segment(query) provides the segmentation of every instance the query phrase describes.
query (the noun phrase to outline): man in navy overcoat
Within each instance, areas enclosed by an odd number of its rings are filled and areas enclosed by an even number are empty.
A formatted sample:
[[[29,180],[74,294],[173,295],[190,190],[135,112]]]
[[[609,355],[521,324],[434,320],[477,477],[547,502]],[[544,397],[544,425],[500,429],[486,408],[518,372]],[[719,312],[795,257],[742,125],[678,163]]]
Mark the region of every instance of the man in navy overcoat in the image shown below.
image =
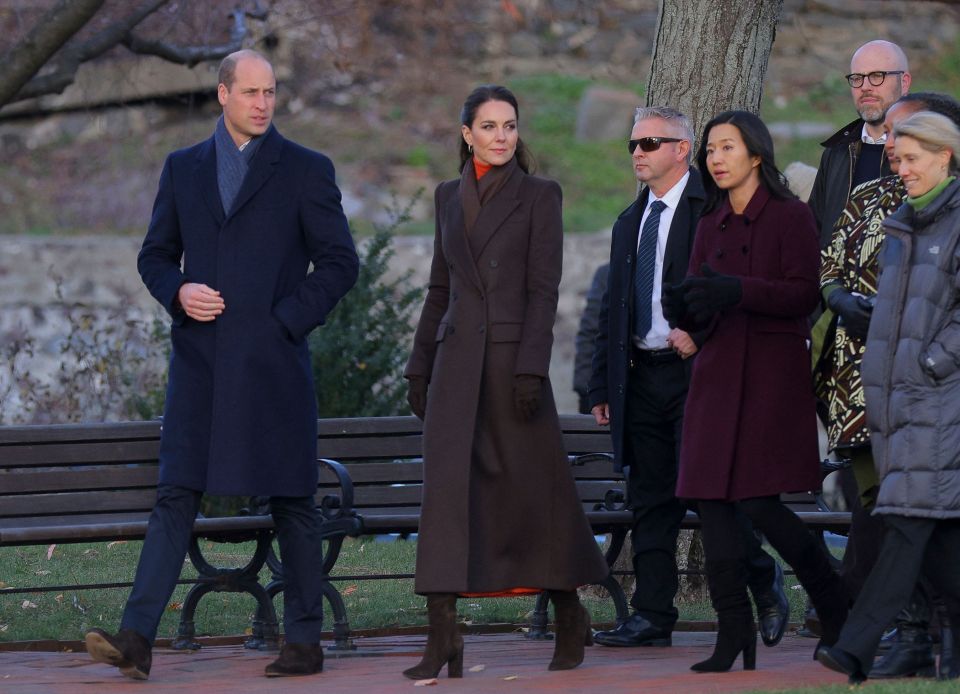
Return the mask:
[[[172,351],[160,449],[160,482],[133,587],[116,636],[95,628],[86,635],[87,649],[95,660],[118,666],[123,674],[136,679],[147,679],[157,626],[179,577],[202,494],[270,496],[284,568],[284,645],[278,660],[266,667],[267,676],[312,674],[321,670],[322,593],[317,578],[323,558],[313,498],[317,488],[316,433],[317,412],[307,338],[357,280],[358,259],[341,206],[332,163],[327,157],[283,138],[271,124],[277,87],[272,66],[261,54],[245,49],[223,59],[217,93],[224,112],[211,139],[169,155],[163,170],[149,228],[138,258],[138,269],[148,290],[172,316]]]

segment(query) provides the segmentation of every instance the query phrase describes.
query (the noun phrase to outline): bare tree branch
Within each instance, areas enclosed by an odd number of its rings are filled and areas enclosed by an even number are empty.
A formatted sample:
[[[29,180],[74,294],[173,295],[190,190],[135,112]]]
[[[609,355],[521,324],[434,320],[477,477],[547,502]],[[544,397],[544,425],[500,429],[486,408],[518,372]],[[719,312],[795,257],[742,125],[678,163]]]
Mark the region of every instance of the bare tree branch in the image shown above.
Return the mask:
[[[131,29],[166,4],[170,0],[145,0],[131,13],[115,22],[85,41],[66,50],[57,60],[53,69],[50,73],[35,77],[30,81],[8,101],[18,101],[47,94],[60,93],[74,81],[77,71],[82,63],[97,57],[123,41]],[[0,99],[0,104],[4,103],[4,99]]]
[[[248,33],[245,18],[253,15],[238,8],[232,12],[234,22],[229,42],[218,46],[179,46],[161,41],[144,39],[131,32],[126,37],[123,42],[128,49],[135,53],[145,55],[154,55],[174,63],[185,64],[191,67],[202,61],[220,59],[242,48],[242,42]]]
[[[4,74],[0,82],[0,105],[12,100],[31,79],[64,44],[91,19],[102,6],[105,0],[62,0],[46,13],[20,45],[9,52],[4,67]]]
[[[85,40],[63,50],[44,74],[37,74],[58,50],[90,20],[106,0],[61,0],[37,25],[25,41],[11,51],[11,69],[0,75],[0,105],[60,92],[74,82],[80,65],[101,55],[115,46],[122,44],[135,54],[158,56],[170,62],[192,66],[202,61],[219,59],[241,48],[248,33],[246,18],[264,20],[269,12],[256,0],[253,10],[236,9],[232,12],[233,24],[229,41],[219,45],[180,46],[163,41],[144,38],[134,33],[134,29],[149,16],[167,4],[170,0],[142,0],[131,12]],[[18,80],[11,79],[11,74],[20,75]]]

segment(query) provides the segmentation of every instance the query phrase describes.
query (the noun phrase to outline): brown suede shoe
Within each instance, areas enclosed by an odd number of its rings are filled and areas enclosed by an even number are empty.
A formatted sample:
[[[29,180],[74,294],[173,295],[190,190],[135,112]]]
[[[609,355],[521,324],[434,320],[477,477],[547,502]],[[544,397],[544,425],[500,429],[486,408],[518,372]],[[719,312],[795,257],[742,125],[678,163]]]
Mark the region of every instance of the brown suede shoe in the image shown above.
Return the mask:
[[[281,647],[280,656],[275,661],[266,666],[264,674],[268,677],[301,676],[322,672],[324,659],[322,647],[318,644],[298,643],[286,643]]]
[[[124,676],[139,680],[148,679],[152,661],[152,653],[150,644],[143,636],[131,629],[122,629],[114,636],[97,627],[88,631],[85,636],[86,649],[94,661],[116,666]]]

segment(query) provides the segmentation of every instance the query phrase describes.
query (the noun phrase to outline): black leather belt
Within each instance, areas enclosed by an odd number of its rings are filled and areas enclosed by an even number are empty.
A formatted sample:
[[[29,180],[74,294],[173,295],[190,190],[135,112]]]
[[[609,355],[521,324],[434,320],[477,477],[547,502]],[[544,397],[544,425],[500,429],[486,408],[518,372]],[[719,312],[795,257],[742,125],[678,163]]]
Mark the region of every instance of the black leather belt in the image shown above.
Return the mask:
[[[657,366],[676,362],[681,360],[680,356],[671,348],[652,350],[641,349],[633,346],[631,350],[631,366],[644,365],[650,365]]]

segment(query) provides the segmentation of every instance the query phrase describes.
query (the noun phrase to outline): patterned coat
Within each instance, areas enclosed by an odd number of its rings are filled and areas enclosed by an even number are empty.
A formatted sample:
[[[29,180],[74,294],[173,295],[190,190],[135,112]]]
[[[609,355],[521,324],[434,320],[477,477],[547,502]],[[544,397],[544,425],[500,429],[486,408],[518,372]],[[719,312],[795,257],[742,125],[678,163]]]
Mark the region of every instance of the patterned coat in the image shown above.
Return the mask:
[[[568,464],[548,375],[562,264],[561,189],[555,182],[528,175],[517,167],[498,191],[481,209],[470,234],[466,233],[458,179],[441,183],[436,192],[436,235],[428,290],[405,375],[428,378],[429,387],[423,439],[424,485],[415,582],[416,593],[485,593],[525,587],[564,590],[602,581],[609,572],[583,513]],[[544,377],[541,409],[528,421],[517,418],[511,393],[517,373]]]
[[[879,252],[885,233],[882,226],[883,220],[899,208],[905,197],[905,191],[898,175],[892,175],[860,185],[852,195],[834,230],[831,242],[821,253],[820,287],[837,284],[848,291],[871,297],[876,295]],[[830,450],[869,445],[869,430],[866,424],[864,396],[859,372],[866,342],[850,335],[831,313],[831,325],[815,376],[817,393],[828,409],[828,445]]]

